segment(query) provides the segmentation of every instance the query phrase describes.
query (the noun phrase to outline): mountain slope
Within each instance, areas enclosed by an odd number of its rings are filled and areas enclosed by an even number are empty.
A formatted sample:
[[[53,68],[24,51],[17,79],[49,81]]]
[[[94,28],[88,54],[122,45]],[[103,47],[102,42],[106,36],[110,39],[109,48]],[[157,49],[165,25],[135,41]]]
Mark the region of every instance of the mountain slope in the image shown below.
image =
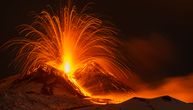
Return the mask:
[[[54,74],[50,74],[45,72],[41,70],[39,70],[35,73],[25,77],[20,78],[22,77],[20,75],[16,75],[3,79],[0,80],[0,109],[3,110],[193,110],[193,104],[188,104],[168,96],[164,96],[156,98],[151,99],[137,98],[133,98],[122,103],[118,104],[99,105],[91,103],[88,99],[90,99],[88,97],[84,97],[79,91],[74,90],[74,87],[67,80]]]

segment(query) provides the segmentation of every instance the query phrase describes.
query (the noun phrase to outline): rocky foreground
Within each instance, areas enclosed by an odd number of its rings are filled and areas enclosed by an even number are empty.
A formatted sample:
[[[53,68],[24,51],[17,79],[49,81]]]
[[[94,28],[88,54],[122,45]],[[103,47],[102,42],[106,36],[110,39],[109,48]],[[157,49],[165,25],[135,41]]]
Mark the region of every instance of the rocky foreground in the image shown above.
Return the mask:
[[[113,104],[99,105],[92,103],[88,97],[84,97],[80,92],[74,91],[73,86],[69,85],[68,81],[66,81],[62,78],[58,76],[51,74],[44,73],[42,74],[43,71],[41,71],[35,75],[29,76],[21,79],[19,75],[10,76],[10,77],[0,80],[0,110],[193,110],[193,104],[183,102],[168,96],[165,96],[152,99],[134,98],[119,104]]]

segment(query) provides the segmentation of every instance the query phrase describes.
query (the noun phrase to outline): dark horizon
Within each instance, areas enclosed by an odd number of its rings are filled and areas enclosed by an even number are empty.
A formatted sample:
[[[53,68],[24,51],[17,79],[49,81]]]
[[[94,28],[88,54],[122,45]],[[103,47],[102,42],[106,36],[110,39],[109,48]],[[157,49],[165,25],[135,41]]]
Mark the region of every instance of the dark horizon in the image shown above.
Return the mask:
[[[178,0],[169,0],[171,1],[163,0],[153,1],[149,0],[143,1],[142,0],[130,1],[125,0],[121,2],[119,2],[108,0],[104,1],[100,0],[87,0],[85,1],[76,1],[75,5],[79,8],[84,6],[85,3],[92,2],[95,4],[91,6],[90,10],[98,15],[102,16],[105,20],[109,21],[114,24],[118,31],[118,35],[125,44],[125,48],[127,51],[127,56],[135,63],[136,67],[136,74],[140,76],[143,80],[147,82],[158,83],[164,79],[169,77],[180,76],[184,76],[189,74],[193,72],[193,44],[192,46],[193,38],[193,1],[185,0],[184,1]],[[32,11],[39,13],[41,10],[45,9],[48,4],[54,7],[58,7],[59,0],[46,0],[42,1],[36,0],[14,0],[12,1],[1,1],[0,6],[0,37],[1,35],[0,45],[1,45],[10,39],[19,36],[18,32],[16,27],[21,24],[30,24],[33,20],[31,14]],[[15,73],[14,67],[12,66],[8,68],[9,64],[14,57],[14,53],[9,52],[9,50],[4,51],[0,50],[0,67],[0,77],[4,77]]]

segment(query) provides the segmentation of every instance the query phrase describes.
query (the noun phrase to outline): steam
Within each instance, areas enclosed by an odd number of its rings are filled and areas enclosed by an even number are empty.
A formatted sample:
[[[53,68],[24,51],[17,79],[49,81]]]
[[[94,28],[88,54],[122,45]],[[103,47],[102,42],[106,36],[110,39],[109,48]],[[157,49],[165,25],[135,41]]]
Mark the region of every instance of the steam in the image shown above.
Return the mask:
[[[186,102],[193,102],[193,73],[189,74],[191,75],[184,76],[180,76],[171,78],[166,78],[161,84],[156,87],[152,88],[150,84],[141,84],[141,85],[137,91],[135,96],[139,97],[148,98],[152,98],[167,95],[180,100]]]

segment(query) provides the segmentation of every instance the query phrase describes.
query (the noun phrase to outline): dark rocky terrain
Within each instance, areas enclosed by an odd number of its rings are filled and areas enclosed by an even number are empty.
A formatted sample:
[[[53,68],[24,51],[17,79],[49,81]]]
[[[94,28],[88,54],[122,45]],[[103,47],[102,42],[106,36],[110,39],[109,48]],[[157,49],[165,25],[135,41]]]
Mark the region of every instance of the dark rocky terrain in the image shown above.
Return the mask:
[[[129,99],[129,100],[119,104],[113,104],[99,105],[92,103],[98,99],[91,99],[82,95],[80,91],[75,91],[74,86],[69,83],[68,81],[63,78],[56,75],[47,73],[39,69],[36,73],[21,78],[19,74],[5,78],[0,80],[0,110],[193,110],[193,104],[183,102],[168,96],[165,96],[151,99],[135,98]]]

